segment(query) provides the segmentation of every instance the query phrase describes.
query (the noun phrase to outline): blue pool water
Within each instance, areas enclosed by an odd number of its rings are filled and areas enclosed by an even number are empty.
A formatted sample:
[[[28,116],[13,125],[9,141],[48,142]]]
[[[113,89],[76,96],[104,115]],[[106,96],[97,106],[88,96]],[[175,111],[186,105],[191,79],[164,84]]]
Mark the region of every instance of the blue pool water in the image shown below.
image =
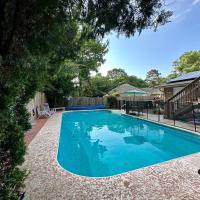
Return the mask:
[[[60,165],[65,169],[73,173],[84,176],[95,177],[104,177],[118,174],[147,166],[165,161],[190,154],[200,151],[200,138],[187,132],[171,128],[124,115],[114,114],[108,111],[86,111],[82,112],[78,112],[64,113],[62,117],[62,122],[59,146],[57,158]]]

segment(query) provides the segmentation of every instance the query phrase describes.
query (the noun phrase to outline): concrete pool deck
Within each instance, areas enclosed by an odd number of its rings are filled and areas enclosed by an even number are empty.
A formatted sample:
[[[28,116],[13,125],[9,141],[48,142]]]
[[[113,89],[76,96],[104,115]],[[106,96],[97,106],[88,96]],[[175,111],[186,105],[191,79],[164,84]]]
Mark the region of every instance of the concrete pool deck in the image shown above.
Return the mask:
[[[164,200],[169,199],[178,200],[182,199],[193,200],[200,200],[200,175],[197,173],[200,168],[200,153],[194,154],[158,164],[119,175],[105,178],[90,178],[82,177],[69,173],[60,167],[57,162],[57,152],[60,130],[62,113],[56,113],[44,125],[27,148],[27,153],[25,157],[25,164],[22,166],[28,170],[29,174],[25,182],[25,199],[29,200],[42,199],[49,199],[58,200],[62,199],[87,200],[121,199],[123,200],[127,199],[142,200]]]

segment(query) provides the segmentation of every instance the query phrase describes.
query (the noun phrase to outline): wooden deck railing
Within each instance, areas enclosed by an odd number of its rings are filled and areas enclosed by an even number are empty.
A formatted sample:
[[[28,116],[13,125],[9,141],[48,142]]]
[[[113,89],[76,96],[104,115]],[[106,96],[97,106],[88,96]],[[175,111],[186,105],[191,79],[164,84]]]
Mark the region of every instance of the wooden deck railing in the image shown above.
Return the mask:
[[[195,101],[197,101],[200,96],[200,77],[198,77],[177,93],[172,97],[165,101],[165,118],[173,118],[178,113],[180,113],[180,110],[185,108],[187,107]]]

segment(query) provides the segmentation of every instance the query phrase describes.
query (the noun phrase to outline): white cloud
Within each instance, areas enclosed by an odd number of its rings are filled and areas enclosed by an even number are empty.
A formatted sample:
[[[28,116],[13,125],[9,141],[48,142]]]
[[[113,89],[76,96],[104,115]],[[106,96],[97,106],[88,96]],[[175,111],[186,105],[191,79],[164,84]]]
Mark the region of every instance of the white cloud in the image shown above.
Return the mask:
[[[172,16],[172,19],[178,20],[179,21],[184,20],[184,19],[187,14],[188,13],[193,9],[190,7],[186,9],[178,12],[174,12],[176,13]]]
[[[189,0],[191,1],[185,0],[168,0],[165,2],[167,2],[166,6],[174,12],[172,18],[173,21],[178,22],[183,21],[188,14],[189,13],[191,12],[195,5],[198,5],[196,4],[200,3],[200,0]]]
[[[108,67],[105,63],[103,64],[98,68],[98,73],[100,73],[104,76],[106,76],[108,71],[112,69],[113,68]],[[97,72],[93,72],[95,71],[91,72],[91,75],[92,77],[96,75],[97,73]]]
[[[99,72],[103,75],[105,75],[103,76],[107,75],[107,71],[111,70],[110,69],[107,65],[104,64],[100,66],[102,67],[99,68]]]
[[[200,3],[200,0],[193,0],[192,5],[196,5],[196,4]]]

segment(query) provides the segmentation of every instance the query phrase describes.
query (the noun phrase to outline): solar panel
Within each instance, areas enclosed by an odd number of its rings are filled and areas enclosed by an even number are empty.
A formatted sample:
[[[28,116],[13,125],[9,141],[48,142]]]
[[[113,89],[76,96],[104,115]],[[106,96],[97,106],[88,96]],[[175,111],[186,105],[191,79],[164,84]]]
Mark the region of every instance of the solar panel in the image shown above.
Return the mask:
[[[166,83],[171,83],[176,82],[189,80],[194,79],[200,77],[200,71],[194,71],[196,72],[192,72],[185,74],[184,74],[176,78],[172,79]]]

